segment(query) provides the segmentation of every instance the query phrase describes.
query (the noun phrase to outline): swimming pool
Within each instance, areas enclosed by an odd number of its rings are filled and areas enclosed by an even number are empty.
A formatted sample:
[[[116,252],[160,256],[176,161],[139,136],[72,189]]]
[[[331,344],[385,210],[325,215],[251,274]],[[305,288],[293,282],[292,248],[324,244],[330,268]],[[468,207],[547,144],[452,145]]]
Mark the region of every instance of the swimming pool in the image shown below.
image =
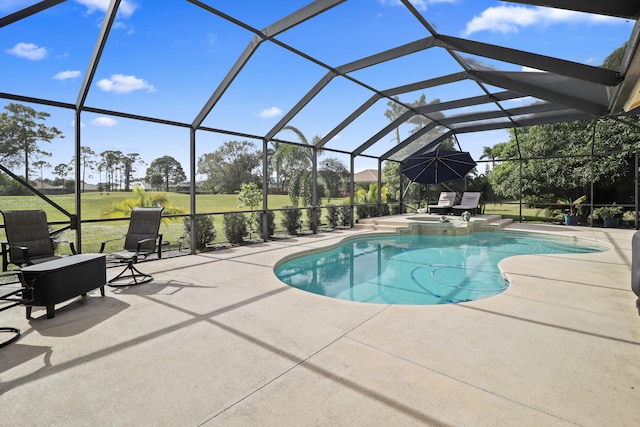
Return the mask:
[[[337,246],[293,258],[276,265],[275,274],[284,283],[309,292],[345,300],[373,303],[426,305],[458,303],[486,298],[502,293],[509,285],[498,269],[499,261],[510,256],[530,254],[555,254],[600,252],[609,249],[602,245],[573,239],[527,233],[501,232],[476,232],[466,235],[457,236],[409,235],[376,235],[347,239]]]

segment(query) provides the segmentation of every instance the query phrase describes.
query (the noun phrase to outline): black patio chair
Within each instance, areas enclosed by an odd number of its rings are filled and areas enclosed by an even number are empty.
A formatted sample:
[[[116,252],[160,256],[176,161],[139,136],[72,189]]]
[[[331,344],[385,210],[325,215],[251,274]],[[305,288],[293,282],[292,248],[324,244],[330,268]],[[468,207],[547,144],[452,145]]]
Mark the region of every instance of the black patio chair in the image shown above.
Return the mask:
[[[117,286],[121,287],[142,284],[153,280],[152,276],[138,270],[135,266],[135,264],[153,254],[157,253],[158,258],[161,258],[162,238],[162,234],[158,234],[161,220],[163,207],[153,208],[147,208],[135,207],[132,211],[127,233],[119,238],[103,241],[100,249],[100,253],[104,252],[106,244],[113,241],[124,239],[123,251],[117,253],[109,254],[108,259],[127,264],[123,271],[109,281],[109,286]]]
[[[7,271],[10,263],[20,267],[48,261],[60,258],[54,254],[54,240],[49,232],[46,213],[42,210],[1,210],[3,217],[7,242],[1,242],[2,252],[2,270]]]

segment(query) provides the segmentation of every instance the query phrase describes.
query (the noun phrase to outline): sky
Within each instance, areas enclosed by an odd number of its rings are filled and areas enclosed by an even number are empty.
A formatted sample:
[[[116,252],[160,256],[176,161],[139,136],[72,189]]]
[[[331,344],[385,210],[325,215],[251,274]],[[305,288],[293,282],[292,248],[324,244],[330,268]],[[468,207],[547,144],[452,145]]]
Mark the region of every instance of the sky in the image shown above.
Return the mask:
[[[192,124],[255,34],[186,1],[123,0],[86,98],[85,106]],[[397,46],[430,36],[427,31],[397,0],[349,0],[276,36],[279,41],[319,60],[320,65],[269,42],[262,43],[206,117],[202,126],[260,136],[267,134],[291,108],[329,72],[323,66],[338,67]],[[414,0],[413,4],[438,33],[519,49],[596,66],[629,38],[634,21],[498,1],[472,0]],[[0,92],[76,104],[92,56],[109,0],[68,0],[45,11],[0,28]],[[411,55],[348,74],[359,83],[343,78],[335,78],[288,123],[300,129],[308,139],[325,135],[373,95],[369,87],[384,90],[462,70],[443,49],[428,49]],[[81,144],[90,146],[96,153],[111,150],[140,154],[146,164],[138,165],[136,175],[143,176],[147,166],[156,158],[171,154],[189,171],[189,129],[162,125],[84,111],[81,115]],[[205,4],[257,29],[265,28],[310,3],[302,0],[207,0]],[[28,103],[34,109],[51,114],[46,124],[62,131],[65,137],[41,146],[52,155],[44,158],[52,167],[42,171],[45,177],[52,177],[53,166],[72,163],[75,120],[73,110]],[[347,151],[353,150],[389,123],[385,116],[388,100],[381,100],[337,135],[325,147]],[[413,102],[425,93],[427,102],[444,101],[483,94],[476,84],[465,81],[400,95],[402,102]],[[507,130],[458,135],[460,146],[478,160],[484,148],[508,140]],[[226,141],[248,139],[226,134],[198,131],[196,157],[215,150]],[[0,18],[34,4],[35,0],[1,0]],[[364,153],[375,157],[395,146],[394,134],[388,134]],[[503,70],[524,71],[523,66],[477,59],[485,65]],[[358,158],[355,170],[378,167],[376,159]],[[504,103],[505,109],[523,105],[532,100],[523,98]],[[349,156],[325,151],[322,156],[337,157],[349,165]],[[291,131],[276,134],[282,140],[298,141]],[[401,138],[408,136],[412,126],[401,126]],[[94,172],[87,182],[99,182],[100,176]],[[13,101],[0,98],[0,108]],[[261,139],[251,140],[261,147]]]

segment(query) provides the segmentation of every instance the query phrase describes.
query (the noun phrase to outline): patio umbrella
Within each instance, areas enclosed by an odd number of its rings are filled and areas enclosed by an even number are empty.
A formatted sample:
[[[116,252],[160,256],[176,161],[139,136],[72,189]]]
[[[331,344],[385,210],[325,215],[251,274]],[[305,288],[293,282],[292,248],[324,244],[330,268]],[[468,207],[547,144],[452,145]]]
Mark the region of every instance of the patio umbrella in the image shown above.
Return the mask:
[[[468,152],[436,149],[438,150],[422,154],[415,154],[402,161],[401,172],[412,181],[425,184],[434,184],[462,178],[477,165]]]

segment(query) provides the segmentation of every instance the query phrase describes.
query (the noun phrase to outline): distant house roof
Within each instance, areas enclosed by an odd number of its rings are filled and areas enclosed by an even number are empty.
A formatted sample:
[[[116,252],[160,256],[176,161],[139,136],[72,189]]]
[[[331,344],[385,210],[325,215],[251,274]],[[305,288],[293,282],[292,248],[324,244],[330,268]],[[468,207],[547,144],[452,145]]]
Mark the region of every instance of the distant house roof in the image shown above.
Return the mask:
[[[377,182],[378,178],[378,171],[374,169],[367,169],[360,172],[354,174],[354,181],[355,183],[362,182]]]
[[[97,191],[97,185],[88,183],[81,182],[81,189],[85,191]]]

